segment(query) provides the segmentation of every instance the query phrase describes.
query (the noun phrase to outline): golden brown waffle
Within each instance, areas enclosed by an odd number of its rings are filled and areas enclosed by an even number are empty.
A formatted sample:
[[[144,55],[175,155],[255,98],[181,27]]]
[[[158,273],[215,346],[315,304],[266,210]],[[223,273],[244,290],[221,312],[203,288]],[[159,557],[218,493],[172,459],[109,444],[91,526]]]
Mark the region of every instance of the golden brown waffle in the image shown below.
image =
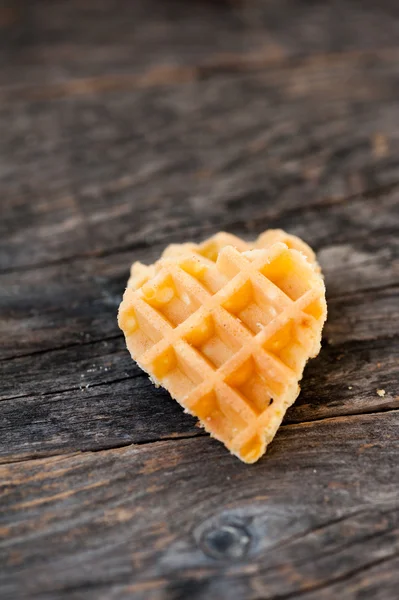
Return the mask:
[[[161,258],[168,258],[191,252],[215,262],[221,249],[229,245],[234,247],[241,252],[253,249],[267,248],[277,242],[285,243],[289,248],[297,250],[306,256],[309,261],[314,264],[316,269],[320,272],[320,268],[317,262],[313,250],[304,242],[296,236],[287,233],[280,229],[266,231],[262,234],[253,242],[245,242],[241,238],[225,232],[220,232],[209,238],[200,244],[191,243],[173,244],[167,246],[163,253]],[[155,266],[151,265],[147,266],[139,262],[134,262],[131,268],[131,276],[128,282],[128,286],[138,287],[155,274]]]
[[[196,246],[165,253],[165,257],[147,269],[139,281],[139,271],[134,272],[133,283],[126,290],[119,312],[119,325],[124,332],[131,355],[156,383],[165,387],[186,410],[197,417],[208,432],[221,441],[242,460],[249,463],[255,462],[263,453],[275,434],[287,409],[296,400],[305,362],[319,352],[322,327],[326,317],[326,308],[324,284],[314,265],[300,252],[281,242],[274,243],[267,249],[247,250],[240,239],[240,244],[226,245],[205,257]]]

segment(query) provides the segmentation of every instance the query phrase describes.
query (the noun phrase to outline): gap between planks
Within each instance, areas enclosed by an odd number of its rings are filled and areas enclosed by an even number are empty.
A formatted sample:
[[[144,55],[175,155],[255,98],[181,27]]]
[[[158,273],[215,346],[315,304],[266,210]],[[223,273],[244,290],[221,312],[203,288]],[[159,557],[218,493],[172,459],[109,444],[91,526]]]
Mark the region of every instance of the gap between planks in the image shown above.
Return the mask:
[[[188,434],[177,434],[173,436],[162,438],[158,440],[140,441],[135,442],[123,443],[107,447],[87,450],[81,450],[74,452],[41,453],[36,455],[26,455],[0,458],[0,468],[7,466],[11,466],[32,461],[45,461],[49,459],[68,458],[84,455],[89,455],[99,453],[106,453],[112,451],[116,451],[130,447],[150,446],[179,442],[182,440],[194,440],[200,438],[210,437],[209,433],[199,429],[198,433]],[[399,414],[399,407],[397,408],[382,408],[376,411],[366,411],[357,413],[326,417],[299,423],[292,423],[282,424],[278,430],[297,429],[316,426],[320,423],[355,420],[364,416],[384,414],[385,413]]]

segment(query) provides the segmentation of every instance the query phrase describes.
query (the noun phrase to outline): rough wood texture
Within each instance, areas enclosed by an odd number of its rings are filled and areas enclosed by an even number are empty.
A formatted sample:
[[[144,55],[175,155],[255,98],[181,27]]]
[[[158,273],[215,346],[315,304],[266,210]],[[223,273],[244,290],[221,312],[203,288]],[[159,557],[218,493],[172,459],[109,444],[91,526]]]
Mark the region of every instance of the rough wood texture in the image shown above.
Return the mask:
[[[286,600],[298,597],[305,600],[396,600],[399,581],[398,425],[399,405],[399,68],[399,6],[394,2],[268,0],[228,1],[183,0],[0,2],[0,431],[0,599]],[[244,466],[208,437],[163,390],[157,390],[131,361],[116,323],[116,312],[132,260],[152,261],[170,241],[199,240],[222,228],[249,238],[269,227],[281,227],[301,236],[316,249],[326,277],[329,311],[321,355],[307,366],[301,392],[265,458],[253,467]]]
[[[3,597],[102,598],[184,599],[189,598],[248,598],[332,598],[340,587],[345,597],[373,597],[373,589],[393,590],[399,583],[399,572],[395,567],[399,558],[398,441],[399,411],[392,411],[385,414],[336,418],[321,422],[283,427],[266,458],[250,468],[230,456],[219,443],[205,438],[155,443],[150,445],[39,460],[2,467],[4,517],[2,531],[5,538],[2,561],[7,566],[2,583]],[[376,579],[368,574],[374,565],[378,574]],[[349,588],[364,596],[348,595]]]
[[[188,3],[183,0],[147,0],[143,2],[119,0],[62,1],[36,0],[26,3],[21,0],[2,0],[0,7],[0,25],[5,43],[1,61],[0,85],[22,87],[64,83],[67,93],[85,91],[93,80],[95,86],[110,88],[114,75],[140,76],[147,83],[159,81],[168,83],[175,78],[187,78],[198,72],[198,76],[222,70],[235,71],[248,64],[264,66],[277,64],[296,57],[310,54],[376,50],[396,45],[399,33],[399,7],[391,0],[382,0],[377,4],[372,0],[354,1],[336,0],[332,3],[316,0],[310,3],[305,0],[196,0]]]
[[[3,269],[22,268],[84,255],[109,253],[128,248],[133,251],[158,241],[160,245],[189,236],[202,237],[222,227],[232,228],[238,220],[249,225],[261,216],[267,226],[284,211],[292,211],[290,223],[303,207],[328,203],[398,184],[399,109],[396,96],[399,84],[399,49],[371,60],[358,56],[327,61],[306,62],[289,68],[233,77],[222,76],[203,81],[160,88],[79,96],[51,102],[47,100],[4,102],[1,112],[2,166],[0,178],[7,211],[0,225],[0,250]]]

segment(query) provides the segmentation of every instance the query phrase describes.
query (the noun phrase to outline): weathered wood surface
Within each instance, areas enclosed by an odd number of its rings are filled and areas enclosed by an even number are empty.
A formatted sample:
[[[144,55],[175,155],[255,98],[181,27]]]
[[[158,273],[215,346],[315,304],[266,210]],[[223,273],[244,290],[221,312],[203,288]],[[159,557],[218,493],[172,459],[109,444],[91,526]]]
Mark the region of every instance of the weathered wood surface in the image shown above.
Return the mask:
[[[398,440],[399,378],[399,6],[393,2],[312,2],[257,0],[230,3],[213,1],[85,2],[37,2],[0,3],[0,463],[0,552],[0,598],[186,599],[396,599],[399,580]],[[301,392],[265,458],[252,468],[241,464],[206,435],[163,390],[156,390],[129,358],[115,318],[131,260],[152,261],[167,243],[192,238],[198,241],[222,228],[249,238],[269,227],[282,227],[305,238],[316,249],[326,277],[329,311],[321,355],[307,366]]]
[[[314,423],[283,427],[267,458],[249,468],[227,453],[218,443],[205,438],[155,443],[150,445],[44,459],[3,467],[4,493],[2,503],[4,510],[2,561],[7,567],[3,575],[2,588],[5,597],[101,598],[216,598],[334,598],[339,589],[345,597],[394,598],[393,591],[399,583],[398,559],[399,555],[398,442],[399,410],[382,414],[336,418]],[[374,595],[381,588],[388,592],[383,596]]]
[[[275,221],[282,213],[314,205],[319,206],[398,183],[399,109],[397,100],[399,83],[399,48],[384,56],[340,58],[330,63],[323,61],[256,73],[151,89],[79,96],[52,102],[47,100],[2,102],[1,118],[2,159],[1,184],[7,210],[0,229],[0,248],[3,269],[20,268],[94,254],[104,254],[128,248],[133,252],[158,240],[160,245],[189,236],[202,237],[222,227],[229,228],[244,221],[248,228],[254,220],[263,217],[256,230]],[[291,214],[291,223],[301,211]]]
[[[391,0],[382,0],[377,4],[371,0],[361,2],[340,0],[329,3],[319,0],[211,0],[186,2],[182,0],[147,0],[143,2],[127,2],[123,0],[106,0],[83,2],[79,0],[61,1],[35,0],[27,4],[21,0],[2,0],[0,7],[0,24],[2,31],[3,52],[1,56],[0,86],[22,88],[55,85],[55,93],[83,93],[89,89],[98,90],[139,82],[146,84],[184,80],[192,76],[202,77],[220,71],[237,71],[249,64],[255,68],[277,64],[299,56],[321,53],[372,51],[397,45],[399,32],[397,4]],[[127,76],[121,82],[114,78],[119,75]]]

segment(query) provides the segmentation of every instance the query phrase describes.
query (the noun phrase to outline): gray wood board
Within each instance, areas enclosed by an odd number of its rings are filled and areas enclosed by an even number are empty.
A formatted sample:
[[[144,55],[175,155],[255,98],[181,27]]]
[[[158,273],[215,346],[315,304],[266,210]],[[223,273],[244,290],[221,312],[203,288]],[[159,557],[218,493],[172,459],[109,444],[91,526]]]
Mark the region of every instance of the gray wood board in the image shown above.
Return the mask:
[[[399,581],[398,441],[399,377],[399,111],[399,5],[393,2],[270,0],[231,1],[191,0],[21,2],[0,1],[0,436],[0,600],[186,600],[291,600],[396,600]],[[329,312],[320,355],[306,367],[301,396],[288,413],[266,456],[254,466],[243,465],[208,435],[162,390],[156,390],[130,358],[115,319],[132,260],[153,261],[169,242],[203,239],[222,228],[249,239],[270,227],[281,227],[301,236],[315,248],[326,278]]]
[[[305,208],[398,184],[398,128],[399,50],[371,61],[360,56],[347,60],[343,57],[331,65],[327,62],[306,63],[292,68],[231,77],[215,77],[209,80],[165,87],[78,96],[56,101],[43,100],[3,102],[0,111],[2,205],[7,209],[0,223],[0,270],[8,270],[55,262],[73,257],[101,254],[202,236],[262,216],[266,227],[284,212],[293,211],[291,222]]]
[[[56,2],[37,0],[27,3],[22,0],[2,0],[0,16],[1,41],[0,66],[0,86],[18,88],[25,91],[33,86],[38,89],[59,84],[67,93],[85,91],[92,81],[95,88],[112,86],[113,76],[139,74],[146,81],[169,81],[197,71],[200,77],[214,72],[239,70],[249,64],[255,66],[279,65],[302,56],[318,54],[333,55],[338,52],[365,52],[397,45],[399,32],[397,3],[392,0],[382,0],[377,4],[371,0],[356,1],[336,0],[332,3],[317,0],[310,3],[305,0],[255,0],[247,1],[211,0],[187,2],[180,0],[147,0],[143,2],[126,2],[122,0],[105,0],[97,1],[64,0]]]
[[[159,442],[147,445],[24,462],[0,467],[3,484],[2,561],[8,567],[2,574],[2,598],[112,598],[175,599],[198,598],[233,599],[334,598],[339,589],[345,598],[394,598],[394,586],[399,584],[398,557],[399,550],[398,463],[398,410],[378,415],[351,416],[283,427],[263,460],[250,468],[228,454],[222,446],[209,438]]]

